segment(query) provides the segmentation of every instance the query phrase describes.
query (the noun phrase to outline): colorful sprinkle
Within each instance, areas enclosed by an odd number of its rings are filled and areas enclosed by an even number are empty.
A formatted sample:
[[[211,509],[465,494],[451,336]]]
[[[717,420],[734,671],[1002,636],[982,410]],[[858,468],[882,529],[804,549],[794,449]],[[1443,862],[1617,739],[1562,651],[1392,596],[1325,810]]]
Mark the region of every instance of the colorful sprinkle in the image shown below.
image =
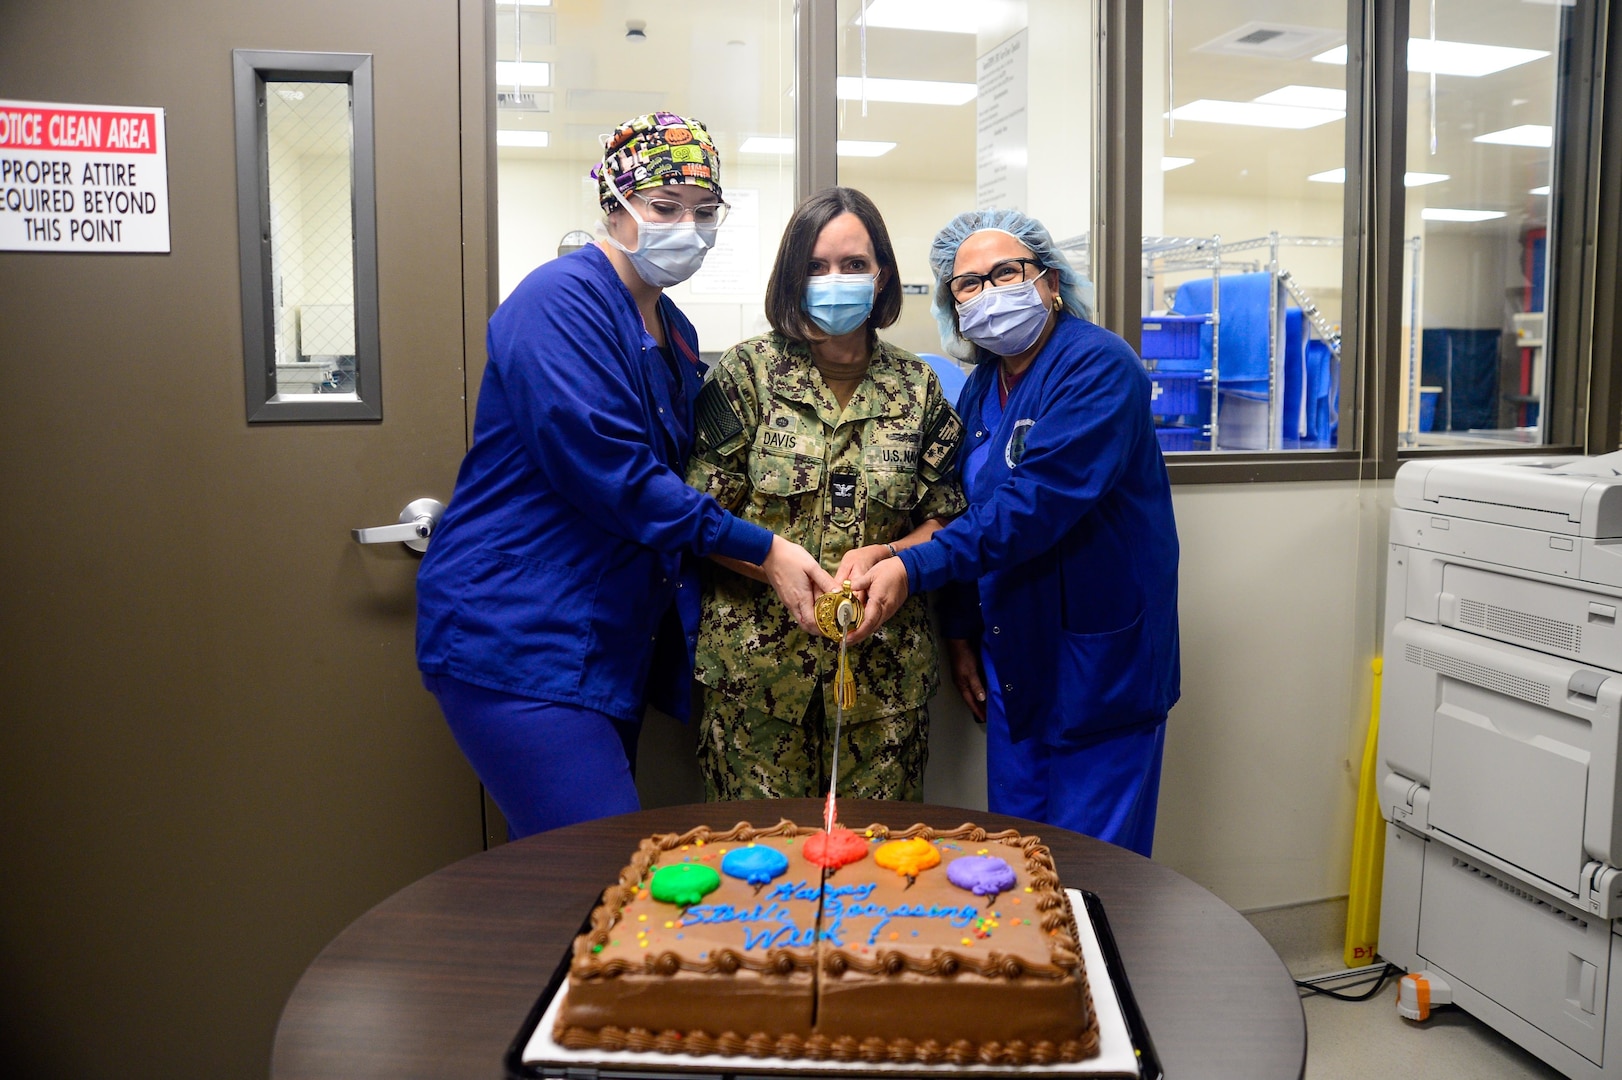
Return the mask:
[[[673,921],[667,921],[663,924],[666,929],[670,929],[674,928],[675,924]]]
[[[961,945],[968,946],[972,945],[972,941],[969,937],[965,937],[961,939]]]
[[[648,916],[644,913],[638,915],[638,920],[646,922]]]
[[[595,954],[602,952],[604,947],[601,943],[592,945],[591,951]]]

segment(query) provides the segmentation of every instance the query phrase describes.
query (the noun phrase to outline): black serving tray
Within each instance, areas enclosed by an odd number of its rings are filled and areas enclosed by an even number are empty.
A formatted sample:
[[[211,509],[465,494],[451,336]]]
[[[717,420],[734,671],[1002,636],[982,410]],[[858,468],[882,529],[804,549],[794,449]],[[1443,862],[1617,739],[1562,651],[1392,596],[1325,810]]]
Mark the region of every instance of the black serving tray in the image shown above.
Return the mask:
[[[645,1067],[619,1063],[597,1066],[577,1062],[524,1062],[522,1056],[550,1003],[566,982],[572,956],[572,941],[505,1054],[504,1063],[508,1080],[757,1080],[785,1080],[812,1076],[824,1080],[871,1075],[902,1078],[939,1076],[953,1070],[953,1066],[918,1066],[914,1068],[887,1068],[878,1074],[865,1074],[853,1066],[809,1063],[802,1067],[761,1068],[753,1059],[739,1059],[737,1068],[700,1065],[685,1066],[662,1059]],[[1130,985],[1102,903],[1095,893],[1079,890],[1104,956],[1110,984],[1117,996],[1139,1064],[1141,1080],[1163,1080],[1164,1075]],[[971,1075],[989,1077],[1030,1075],[1017,1065],[997,1069],[976,1067]],[[1078,1072],[1068,1075],[1057,1067],[1044,1067],[1040,1075],[1053,1077],[1097,1075]],[[589,911],[580,932],[590,930]]]

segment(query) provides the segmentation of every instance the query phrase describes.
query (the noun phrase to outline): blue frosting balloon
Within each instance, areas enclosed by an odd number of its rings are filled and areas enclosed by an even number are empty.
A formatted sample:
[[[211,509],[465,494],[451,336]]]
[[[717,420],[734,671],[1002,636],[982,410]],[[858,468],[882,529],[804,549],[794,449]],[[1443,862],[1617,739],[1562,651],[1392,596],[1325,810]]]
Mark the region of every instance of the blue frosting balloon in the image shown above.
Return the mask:
[[[787,856],[774,848],[762,846],[748,846],[733,850],[723,857],[721,870],[729,876],[743,880],[753,885],[764,885],[787,870],[789,865]]]
[[[1015,872],[1005,860],[992,856],[966,856],[954,860],[948,867],[947,875],[950,882],[979,896],[994,896],[1013,887],[1016,881]]]

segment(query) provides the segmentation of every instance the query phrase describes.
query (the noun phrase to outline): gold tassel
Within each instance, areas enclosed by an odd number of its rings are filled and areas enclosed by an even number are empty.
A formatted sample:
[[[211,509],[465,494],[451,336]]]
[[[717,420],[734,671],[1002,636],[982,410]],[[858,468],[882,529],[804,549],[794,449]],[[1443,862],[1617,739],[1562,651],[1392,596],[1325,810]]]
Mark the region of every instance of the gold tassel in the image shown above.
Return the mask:
[[[836,678],[836,688],[837,700],[840,707],[846,710],[854,709],[856,702],[856,689],[854,679],[849,664],[845,647],[842,642],[839,656],[839,660]]]

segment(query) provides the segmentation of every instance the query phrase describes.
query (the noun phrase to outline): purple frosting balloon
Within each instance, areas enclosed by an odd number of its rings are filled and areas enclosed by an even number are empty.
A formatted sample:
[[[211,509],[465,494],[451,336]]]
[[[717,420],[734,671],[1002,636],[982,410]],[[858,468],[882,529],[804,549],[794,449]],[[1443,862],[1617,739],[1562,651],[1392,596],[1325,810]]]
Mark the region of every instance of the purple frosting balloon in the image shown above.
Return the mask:
[[[1013,887],[1016,881],[1015,872],[1005,860],[990,856],[965,856],[955,860],[948,866],[947,877],[951,883],[978,896],[994,896]]]

